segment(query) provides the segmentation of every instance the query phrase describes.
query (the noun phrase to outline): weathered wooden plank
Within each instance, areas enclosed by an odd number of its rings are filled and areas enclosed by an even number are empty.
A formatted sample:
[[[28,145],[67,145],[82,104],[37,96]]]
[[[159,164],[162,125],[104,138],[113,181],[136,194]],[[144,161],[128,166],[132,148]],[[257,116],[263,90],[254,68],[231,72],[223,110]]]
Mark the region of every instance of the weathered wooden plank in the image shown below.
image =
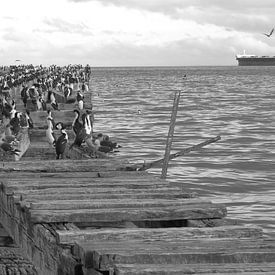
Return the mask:
[[[247,263],[274,262],[275,252],[275,240],[266,241],[259,239],[213,238],[200,238],[202,239],[178,240],[174,240],[164,241],[160,239],[151,241],[147,239],[143,240],[105,241],[83,241],[76,244],[73,249],[74,253],[82,259],[86,267],[90,267],[104,271],[108,270],[118,264],[183,264],[212,263],[216,264],[221,263]]]
[[[133,188],[133,189],[122,186],[116,188],[110,187],[78,188],[51,188],[36,190],[23,190],[25,189],[17,190],[11,190],[10,194],[19,195],[23,195],[23,198],[34,195],[44,195],[46,196],[52,194],[59,194],[59,196],[62,196],[66,194],[97,194],[95,193],[102,194],[108,193],[111,194],[115,194],[128,192],[129,193],[144,193],[149,192],[154,193],[162,191],[163,192],[178,191],[179,193],[179,189],[175,187],[176,188],[170,187],[162,187],[154,188],[156,187],[148,188],[141,188],[137,189]]]
[[[121,161],[110,159],[106,160],[102,159],[91,159],[87,160],[52,160],[32,161],[10,162],[4,162],[0,164],[0,172],[4,172],[21,171],[37,173],[44,172],[71,172],[75,171],[80,172],[90,172],[113,171],[122,165],[126,161]]]
[[[108,180],[101,180],[96,178],[92,179],[83,179],[79,180],[75,179],[44,179],[39,178],[37,179],[16,180],[2,181],[7,191],[11,192],[12,191],[25,190],[23,191],[32,190],[54,189],[71,188],[111,188],[109,187],[117,188],[121,187],[131,189],[141,189],[139,188],[145,189],[162,188],[166,187],[168,188],[172,188],[172,190],[177,190],[181,193],[181,189],[176,187],[171,186],[168,182],[150,182],[146,181],[128,180],[116,180],[112,181]]]
[[[65,210],[88,209],[101,209],[130,208],[128,209],[135,208],[142,208],[147,207],[151,208],[158,207],[162,207],[183,206],[181,207],[192,206],[197,207],[198,205],[207,207],[212,204],[209,200],[195,199],[178,199],[174,200],[156,199],[147,199],[135,200],[131,199],[131,200],[127,199],[121,200],[110,200],[105,201],[101,200],[82,200],[54,201],[36,202],[28,203],[27,206],[34,210]]]
[[[275,263],[232,263],[228,264],[224,263],[214,264],[202,264],[198,263],[196,264],[180,264],[176,265],[172,264],[168,265],[162,264],[157,264],[153,265],[147,264],[141,265],[143,264],[120,264],[115,266],[115,275],[171,275],[194,274],[205,274],[203,275],[212,274],[226,275],[233,274],[238,274],[261,275],[259,274],[271,275],[275,274]]]
[[[153,177],[149,175],[141,177],[135,176],[137,177],[127,177],[127,173],[125,176],[119,176],[110,178],[96,177],[97,178],[84,177],[84,174],[81,178],[71,177],[42,177],[36,178],[38,177],[33,177],[31,175],[27,178],[16,178],[12,177],[12,178],[1,179],[2,183],[9,186],[15,186],[22,185],[26,186],[31,185],[29,186],[38,185],[52,185],[56,186],[56,184],[64,185],[68,186],[69,184],[80,185],[84,183],[93,185],[94,184],[124,184],[147,185],[151,183],[153,185],[164,185],[178,188],[180,191],[180,187],[171,184],[167,181],[161,179],[157,177]]]
[[[177,191],[169,191],[167,194],[167,190],[148,190],[147,188],[146,192],[138,192],[135,190],[131,190],[126,192],[120,193],[121,192],[116,193],[112,193],[108,192],[104,193],[81,193],[73,194],[69,193],[69,194],[64,193],[60,194],[61,193],[50,194],[24,195],[13,195],[17,202],[23,200],[29,202],[36,202],[49,201],[64,200],[90,200],[99,199],[103,200],[116,199],[120,200],[125,198],[132,199],[143,199],[147,198],[156,199],[169,199],[186,198],[190,198],[197,197],[190,193],[179,193],[177,189]]]
[[[70,230],[56,230],[58,243],[65,244],[72,244],[81,241],[105,241],[109,240],[112,241],[139,240],[158,241],[160,240],[165,241],[176,240],[180,241],[184,239],[205,238],[258,238],[263,236],[263,232],[262,229],[256,226],[220,226],[222,227],[210,228],[189,228],[185,227],[177,228],[136,228],[117,229],[113,228],[109,229],[104,229]]]
[[[52,172],[46,172],[34,173],[22,170],[23,171],[12,171],[8,170],[6,171],[0,171],[0,178],[2,179],[6,179],[6,178],[10,179],[11,177],[15,179],[22,178],[77,178],[79,179],[84,178],[98,178],[100,175],[100,178],[127,177],[125,178],[138,177],[140,178],[145,177],[149,177],[156,178],[157,176],[148,173],[143,171],[139,172],[140,171],[101,171],[100,173],[96,172],[84,171],[81,172],[75,171],[74,172],[66,171],[66,173]]]
[[[67,222],[103,221],[130,221],[153,220],[166,220],[189,219],[223,218],[226,214],[226,209],[223,205],[209,204],[211,205],[193,206],[182,206],[154,208],[130,208],[102,209],[97,209],[65,210],[30,210],[32,222],[36,223]]]

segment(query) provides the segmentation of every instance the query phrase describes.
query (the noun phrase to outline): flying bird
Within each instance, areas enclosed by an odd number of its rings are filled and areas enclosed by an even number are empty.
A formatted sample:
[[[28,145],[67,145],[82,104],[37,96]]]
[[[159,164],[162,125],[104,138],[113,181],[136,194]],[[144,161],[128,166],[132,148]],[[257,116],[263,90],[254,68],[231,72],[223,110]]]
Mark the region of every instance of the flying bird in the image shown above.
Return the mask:
[[[264,33],[262,33],[268,37],[272,37],[271,36],[273,33],[274,31],[274,27],[270,32],[269,34]]]

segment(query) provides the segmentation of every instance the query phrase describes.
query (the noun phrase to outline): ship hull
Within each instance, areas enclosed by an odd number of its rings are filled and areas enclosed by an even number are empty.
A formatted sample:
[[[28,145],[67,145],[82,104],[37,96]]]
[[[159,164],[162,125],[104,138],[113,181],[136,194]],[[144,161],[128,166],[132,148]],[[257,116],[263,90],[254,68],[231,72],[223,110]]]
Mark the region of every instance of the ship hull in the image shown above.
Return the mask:
[[[275,57],[240,57],[238,58],[237,56],[238,65],[241,66],[275,66]]]

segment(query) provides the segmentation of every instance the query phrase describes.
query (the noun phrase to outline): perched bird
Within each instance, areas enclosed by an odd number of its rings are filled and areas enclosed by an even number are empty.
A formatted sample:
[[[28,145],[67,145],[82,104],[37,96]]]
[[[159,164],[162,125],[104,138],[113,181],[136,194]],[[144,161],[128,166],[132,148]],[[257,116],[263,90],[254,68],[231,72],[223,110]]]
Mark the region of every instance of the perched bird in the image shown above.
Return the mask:
[[[54,120],[52,116],[52,111],[49,109],[47,112],[48,116],[47,117],[47,121],[49,118],[52,122],[53,128],[55,128],[55,124]]]
[[[64,158],[64,154],[66,147],[66,146],[68,142],[68,135],[66,131],[62,122],[58,122],[55,127],[61,131],[61,135],[60,136],[56,141],[55,145],[56,151],[56,159],[62,159]]]
[[[51,145],[55,147],[56,140],[53,130],[53,123],[51,118],[47,118],[47,123],[48,127],[46,131],[46,136],[49,143]]]
[[[16,136],[19,132],[21,127],[20,124],[20,117],[19,119],[20,113],[18,112],[16,112],[14,117],[10,120],[10,123],[12,134]]]
[[[84,114],[82,115],[83,123],[85,130],[87,135],[91,135],[92,133],[93,127],[91,122],[90,115],[91,114],[87,109],[86,114]]]
[[[66,86],[64,89],[64,94],[65,100],[67,103],[68,97],[72,94],[72,90],[71,87]]]
[[[10,115],[11,119],[14,118],[16,111],[17,113],[16,109],[16,105],[14,100],[12,100],[11,105],[10,104],[11,108]]]
[[[17,139],[18,138],[12,135],[5,135],[2,139],[3,141],[8,143],[12,145],[17,145],[19,142],[19,140]]]
[[[274,27],[270,32],[269,34],[265,33],[262,34],[265,35],[268,37],[271,37],[272,33],[273,35],[274,29]]]
[[[15,148],[14,148],[12,144],[7,142],[2,139],[4,138],[1,138],[0,141],[0,148],[5,152],[10,153],[14,155],[19,155],[19,154],[21,151]]]
[[[76,108],[73,112],[75,113],[75,117],[73,122],[72,125],[73,130],[76,135],[77,135],[81,128],[82,128],[82,124],[79,120],[80,116],[80,113]]]
[[[57,103],[53,92],[51,91],[49,91],[48,97],[49,95],[50,103],[51,105],[54,110],[59,110],[58,107],[58,103]]]
[[[84,107],[84,95],[80,92],[82,91],[78,91],[77,93],[76,100],[77,100],[79,109],[82,110]]]
[[[30,111],[28,110],[26,110],[25,115],[27,120],[28,128],[32,129],[34,126],[33,120],[32,119],[30,115]]]
[[[89,127],[86,122],[90,120],[89,119],[87,120],[87,113],[84,113],[82,116],[82,121],[81,128],[78,129],[78,133],[76,135],[73,143],[71,144],[70,149],[74,146],[78,146],[79,147],[84,143],[87,138],[89,134],[88,135],[89,129]],[[87,131],[88,129],[88,133]]]

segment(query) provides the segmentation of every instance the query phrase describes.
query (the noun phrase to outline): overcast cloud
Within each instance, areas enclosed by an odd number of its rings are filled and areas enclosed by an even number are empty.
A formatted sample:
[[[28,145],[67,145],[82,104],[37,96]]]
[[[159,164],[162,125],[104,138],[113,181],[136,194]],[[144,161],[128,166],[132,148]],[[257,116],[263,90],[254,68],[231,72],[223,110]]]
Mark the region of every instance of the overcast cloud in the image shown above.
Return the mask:
[[[0,12],[0,64],[13,64],[16,59],[21,59],[24,63],[47,64],[89,63],[93,66],[180,65],[184,66],[193,65],[236,65],[235,55],[244,52],[260,55],[275,55],[275,36],[268,38],[261,33],[270,31],[274,27],[275,1],[271,0],[175,0],[60,0],[10,0],[3,3]]]

